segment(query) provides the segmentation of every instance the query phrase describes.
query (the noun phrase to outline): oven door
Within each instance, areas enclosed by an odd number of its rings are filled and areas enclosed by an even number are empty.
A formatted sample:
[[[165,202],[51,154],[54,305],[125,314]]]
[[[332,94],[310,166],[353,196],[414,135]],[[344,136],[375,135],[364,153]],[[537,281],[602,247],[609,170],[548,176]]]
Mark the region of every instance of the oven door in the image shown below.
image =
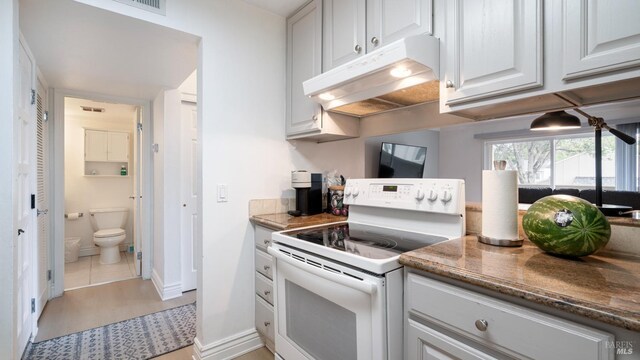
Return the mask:
[[[387,359],[387,344],[384,278],[372,276],[287,247],[280,249],[276,245],[269,248],[269,253],[274,256],[275,270],[274,276],[275,300],[275,342],[277,354],[287,360],[307,359],[328,360],[354,360]]]

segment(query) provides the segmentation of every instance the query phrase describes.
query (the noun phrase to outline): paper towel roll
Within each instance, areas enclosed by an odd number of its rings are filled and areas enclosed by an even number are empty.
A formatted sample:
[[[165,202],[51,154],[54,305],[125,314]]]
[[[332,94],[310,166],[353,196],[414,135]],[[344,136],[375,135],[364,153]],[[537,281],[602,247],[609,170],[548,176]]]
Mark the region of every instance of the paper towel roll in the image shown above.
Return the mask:
[[[517,171],[505,170],[483,170],[482,195],[482,235],[489,238],[507,240],[518,240],[518,198]]]
[[[76,212],[72,213],[68,213],[67,216],[67,220],[77,220],[80,216],[80,214]]]

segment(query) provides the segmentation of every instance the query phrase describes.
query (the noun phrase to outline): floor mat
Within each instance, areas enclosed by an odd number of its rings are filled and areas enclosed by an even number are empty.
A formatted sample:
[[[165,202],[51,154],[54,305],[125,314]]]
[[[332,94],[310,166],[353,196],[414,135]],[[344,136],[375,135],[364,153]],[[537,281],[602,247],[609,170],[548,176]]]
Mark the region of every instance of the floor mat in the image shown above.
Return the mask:
[[[75,359],[79,360],[92,359],[147,359],[171,352],[192,344],[196,333],[196,305],[193,303],[112,324],[59,337],[35,343],[29,343],[23,357],[24,360],[37,359]]]

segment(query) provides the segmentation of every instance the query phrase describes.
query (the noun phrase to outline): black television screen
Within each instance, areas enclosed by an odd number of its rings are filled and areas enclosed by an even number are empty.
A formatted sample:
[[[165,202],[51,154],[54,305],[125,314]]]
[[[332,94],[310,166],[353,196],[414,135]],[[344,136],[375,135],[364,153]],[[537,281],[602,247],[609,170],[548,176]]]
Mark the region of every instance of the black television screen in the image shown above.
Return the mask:
[[[425,164],[427,149],[426,147],[389,143],[383,142],[381,148],[378,175],[379,178],[422,178]]]

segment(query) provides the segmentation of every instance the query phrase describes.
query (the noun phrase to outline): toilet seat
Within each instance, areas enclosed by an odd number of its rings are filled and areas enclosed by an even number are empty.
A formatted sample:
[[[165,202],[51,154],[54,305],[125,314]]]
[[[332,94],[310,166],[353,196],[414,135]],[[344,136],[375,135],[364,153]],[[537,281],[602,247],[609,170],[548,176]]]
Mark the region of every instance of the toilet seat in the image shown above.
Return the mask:
[[[113,228],[109,229],[106,229],[100,230],[94,233],[94,238],[104,238],[120,236],[125,234],[125,230],[118,228]]]

